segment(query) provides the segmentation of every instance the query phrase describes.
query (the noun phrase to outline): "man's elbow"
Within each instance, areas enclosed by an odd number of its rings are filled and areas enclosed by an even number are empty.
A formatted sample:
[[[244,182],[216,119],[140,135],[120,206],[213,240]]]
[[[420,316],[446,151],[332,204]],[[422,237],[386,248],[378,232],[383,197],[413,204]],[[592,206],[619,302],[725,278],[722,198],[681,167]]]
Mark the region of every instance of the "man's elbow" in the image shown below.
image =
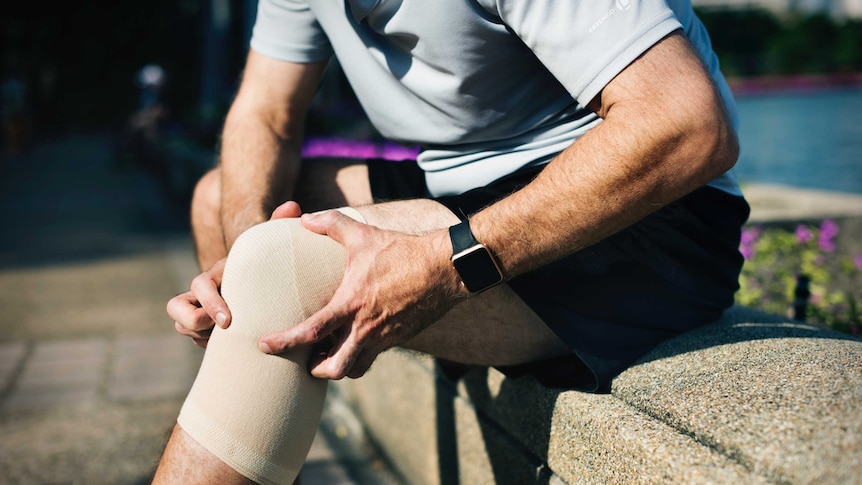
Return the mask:
[[[731,169],[737,162],[740,150],[738,138],[735,130],[723,108],[701,111],[693,124],[694,128],[689,131],[691,145],[695,151],[694,158],[700,161],[702,173],[707,182]]]
[[[728,129],[716,135],[712,152],[709,158],[716,172],[715,176],[719,176],[734,167],[739,157],[740,149],[738,138],[735,131],[732,127],[728,127]]]

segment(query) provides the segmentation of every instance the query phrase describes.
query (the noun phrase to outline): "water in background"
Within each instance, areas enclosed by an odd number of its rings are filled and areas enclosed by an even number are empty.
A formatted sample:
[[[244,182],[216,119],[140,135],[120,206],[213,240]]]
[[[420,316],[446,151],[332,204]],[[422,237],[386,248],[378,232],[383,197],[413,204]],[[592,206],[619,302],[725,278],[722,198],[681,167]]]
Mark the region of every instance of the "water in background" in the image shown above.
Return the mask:
[[[741,183],[768,183],[858,193],[862,193],[862,89],[844,89],[810,93],[776,94],[738,97],[737,102],[741,124],[740,131],[741,154],[736,169]]]

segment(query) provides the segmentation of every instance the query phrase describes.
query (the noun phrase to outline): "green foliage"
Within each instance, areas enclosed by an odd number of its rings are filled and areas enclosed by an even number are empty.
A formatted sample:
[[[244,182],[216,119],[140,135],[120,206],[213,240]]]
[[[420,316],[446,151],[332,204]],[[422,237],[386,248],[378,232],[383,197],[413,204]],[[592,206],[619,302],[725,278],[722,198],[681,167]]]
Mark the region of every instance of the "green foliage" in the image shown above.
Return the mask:
[[[799,277],[803,275],[809,279],[810,300],[804,317],[808,321],[820,324],[845,332],[858,335],[862,326],[859,304],[862,299],[862,254],[853,259],[840,256],[836,246],[836,236],[840,228],[834,221],[826,220],[819,226],[798,225],[795,232],[780,228],[765,228],[758,226],[746,228],[743,233],[740,250],[746,260],[739,279],[740,289],[737,294],[737,304],[792,317]]]
[[[837,63],[838,69],[843,71],[862,70],[862,20],[856,20],[847,22],[840,27],[839,34],[840,38],[834,54]]]
[[[726,74],[740,76],[751,76],[759,73],[765,61],[765,54],[771,40],[782,32],[782,27],[777,18],[767,11],[756,9],[737,11],[723,10],[703,12],[698,13],[710,35],[714,49],[718,56]]]
[[[767,11],[756,9],[741,10],[699,10],[698,14],[709,32],[713,42],[713,47],[718,56],[725,74],[732,76],[751,76],[781,74],[826,73],[856,71],[862,70],[862,22],[851,20],[837,22],[825,14],[794,15],[779,19]]]

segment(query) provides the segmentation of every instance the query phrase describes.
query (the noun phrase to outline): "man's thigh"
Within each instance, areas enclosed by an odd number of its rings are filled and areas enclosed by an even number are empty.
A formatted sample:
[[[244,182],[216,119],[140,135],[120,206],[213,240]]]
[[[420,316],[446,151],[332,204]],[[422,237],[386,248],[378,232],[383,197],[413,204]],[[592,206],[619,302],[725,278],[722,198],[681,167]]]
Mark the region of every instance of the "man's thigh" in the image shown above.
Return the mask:
[[[335,158],[315,158],[304,161],[291,198],[300,204],[304,212],[310,212],[346,206],[357,206],[371,204],[372,199],[367,166],[362,160]]]

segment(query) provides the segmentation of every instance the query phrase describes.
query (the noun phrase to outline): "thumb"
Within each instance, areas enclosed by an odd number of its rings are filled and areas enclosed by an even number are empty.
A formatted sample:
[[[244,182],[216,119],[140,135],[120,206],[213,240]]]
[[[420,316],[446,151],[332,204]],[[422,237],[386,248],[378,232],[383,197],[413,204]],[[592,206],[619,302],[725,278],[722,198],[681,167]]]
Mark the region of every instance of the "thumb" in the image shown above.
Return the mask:
[[[350,230],[362,225],[362,224],[336,210],[330,210],[322,212],[303,214],[301,220],[304,227],[309,230],[318,234],[326,235],[343,245]]]
[[[271,216],[270,220],[280,219],[287,218],[295,218],[301,216],[301,209],[298,203],[294,201],[288,201],[275,208]]]

